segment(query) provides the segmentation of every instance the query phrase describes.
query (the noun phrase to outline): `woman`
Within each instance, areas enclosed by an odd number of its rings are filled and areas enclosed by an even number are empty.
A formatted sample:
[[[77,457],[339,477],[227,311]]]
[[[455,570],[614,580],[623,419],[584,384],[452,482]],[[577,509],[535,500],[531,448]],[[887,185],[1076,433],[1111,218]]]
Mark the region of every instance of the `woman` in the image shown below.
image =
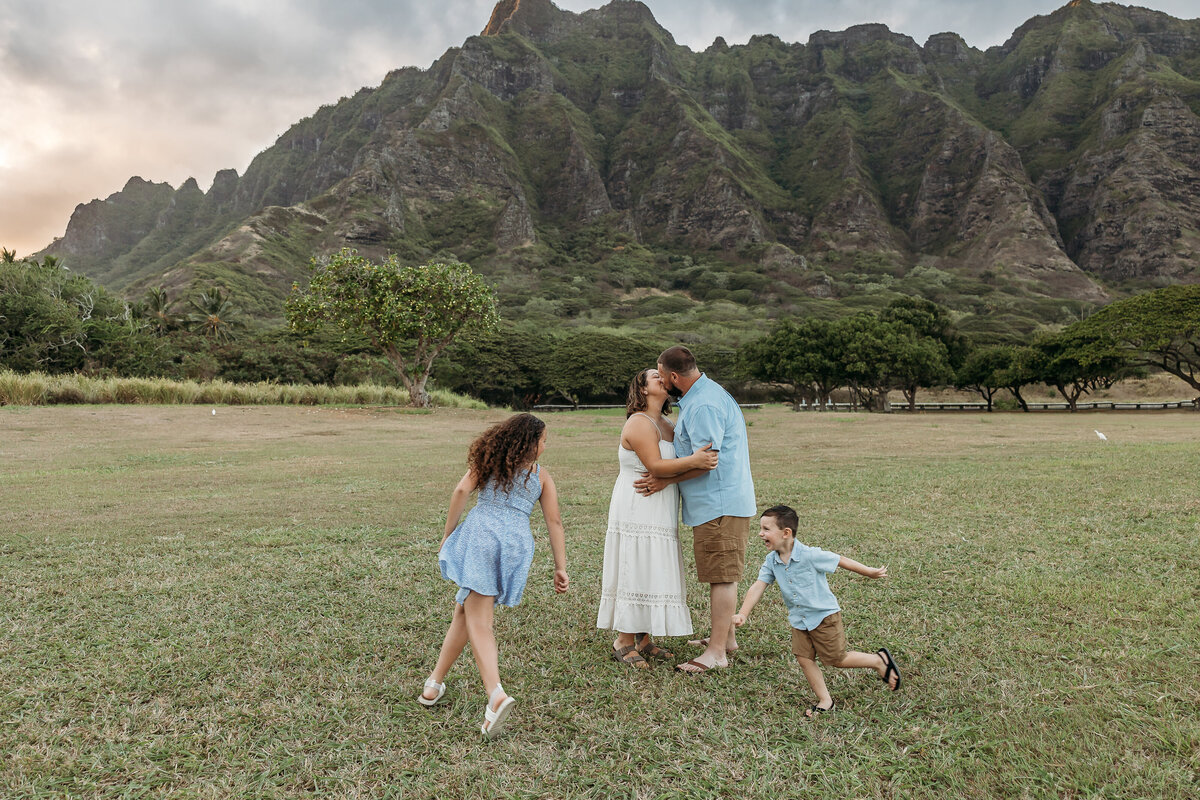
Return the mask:
[[[633,377],[627,399],[627,419],[623,428],[618,451],[619,473],[611,497],[603,563],[603,585],[596,627],[618,631],[611,658],[639,669],[649,668],[648,657],[674,659],[674,654],[654,644],[652,636],[687,636],[693,631],[686,600],[683,562],[677,528],[679,495],[676,483],[717,467],[718,455],[707,447],[685,458],[676,458],[673,447],[674,427],[666,416],[671,410],[666,387],[656,369],[645,369]],[[646,472],[672,481],[666,489],[646,497],[634,491],[634,482]]]

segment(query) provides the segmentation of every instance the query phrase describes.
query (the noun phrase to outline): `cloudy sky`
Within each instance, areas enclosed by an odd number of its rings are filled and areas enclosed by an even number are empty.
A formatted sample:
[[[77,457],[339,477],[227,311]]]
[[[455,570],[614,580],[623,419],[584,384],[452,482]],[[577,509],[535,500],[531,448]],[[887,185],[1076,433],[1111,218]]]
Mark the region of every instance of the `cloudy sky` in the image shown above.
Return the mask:
[[[117,192],[131,175],[176,186],[193,176],[206,191],[216,170],[232,167],[241,172],[292,123],[364,86],[377,86],[388,70],[402,66],[428,67],[439,55],[485,27],[494,0],[0,0],[0,245],[25,255],[40,249],[63,232],[75,206]],[[1053,12],[1064,0],[714,0],[644,0],[679,43],[701,50],[719,35],[734,45],[757,33],[773,33],[788,42],[805,41],[814,30],[840,30],[858,23],[880,22],[921,42],[934,33],[953,29],[978,48],[1000,44],[1028,17]],[[1186,19],[1198,16],[1196,0],[1143,0],[1142,4]],[[600,6],[603,0],[556,0],[558,7],[577,12]]]

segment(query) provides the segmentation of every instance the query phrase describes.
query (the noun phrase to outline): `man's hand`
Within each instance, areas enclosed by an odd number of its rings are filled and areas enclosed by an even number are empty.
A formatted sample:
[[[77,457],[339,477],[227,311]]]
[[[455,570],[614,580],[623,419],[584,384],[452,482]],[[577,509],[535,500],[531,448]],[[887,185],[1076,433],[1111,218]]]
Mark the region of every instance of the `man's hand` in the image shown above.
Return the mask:
[[[564,570],[555,570],[553,581],[555,593],[564,593],[568,591],[569,585],[569,578],[568,573]]]
[[[669,481],[663,478],[656,477],[645,471],[642,476],[634,482],[634,487],[637,492],[644,496],[649,496],[661,491],[670,485]]]

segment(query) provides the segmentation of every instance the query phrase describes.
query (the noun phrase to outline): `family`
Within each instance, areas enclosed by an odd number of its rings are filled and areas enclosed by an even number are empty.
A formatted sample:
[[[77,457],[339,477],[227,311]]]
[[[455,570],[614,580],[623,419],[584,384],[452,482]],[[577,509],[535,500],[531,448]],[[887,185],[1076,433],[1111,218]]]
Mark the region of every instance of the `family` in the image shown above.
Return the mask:
[[[710,585],[710,635],[688,642],[704,651],[674,668],[690,677],[729,666],[728,655],[738,648],[736,633],[770,584],[778,582],[792,632],[792,650],[817,700],[804,713],[810,718],[835,708],[815,659],[833,667],[873,669],[893,691],[902,684],[898,666],[886,647],[872,653],[849,651],[838,603],[825,577],[840,567],[871,578],[886,577],[886,567],[872,568],[840,555],[796,542],[800,519],[791,507],[776,504],[758,515],[758,536],[769,552],[736,614],[737,588],[744,571],[747,543],[757,510],[743,413],[732,396],[698,369],[692,352],[677,345],[660,354],[656,369],[641,370],[631,382],[618,452],[619,472],[610,503],[597,627],[616,631],[611,658],[633,669],[647,669],[651,659],[674,660],[675,655],[654,642],[656,637],[693,635],[678,528],[680,509],[684,523],[692,527],[697,581]],[[554,589],[561,594],[569,589],[564,532],[554,480],[538,462],[546,443],[545,423],[530,414],[518,414],[484,432],[468,449],[468,469],[453,491],[438,560],[443,577],[458,585],[453,615],[436,662],[417,701],[431,707],[443,700],[446,676],[469,641],[487,695],[481,732],[490,739],[503,732],[515,702],[501,686],[493,622],[494,606],[519,604],[532,562],[534,545],[528,518],[539,503],[546,521],[555,568]],[[469,496],[478,491],[477,504],[462,518]],[[668,418],[673,399],[680,410],[674,425]]]

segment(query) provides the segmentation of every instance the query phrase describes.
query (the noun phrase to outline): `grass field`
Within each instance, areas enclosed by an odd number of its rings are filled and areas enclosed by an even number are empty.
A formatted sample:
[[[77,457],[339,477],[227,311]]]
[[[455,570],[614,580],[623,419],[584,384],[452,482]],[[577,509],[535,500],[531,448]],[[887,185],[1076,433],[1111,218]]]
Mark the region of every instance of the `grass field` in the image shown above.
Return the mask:
[[[453,591],[438,575],[435,556],[448,498],[472,437],[505,412],[329,408],[150,406],[0,407],[0,797],[656,798],[661,797],[1195,797],[1200,795],[1200,492],[1200,417],[1193,413],[884,415],[796,414],[775,407],[748,413],[759,506],[788,501],[802,513],[801,539],[891,570],[885,582],[837,572],[830,581],[845,610],[851,647],[889,647],[905,671],[904,689],[890,694],[872,673],[826,673],[840,710],[811,723],[801,715],[811,698],[789,650],[779,593],[771,590],[745,629],[733,668],[696,681],[662,668],[635,674],[607,660],[610,635],[595,630],[606,509],[615,471],[619,413],[583,412],[550,416],[546,458],[564,497],[572,591],[555,597],[543,527],[525,601],[496,615],[503,684],[519,700],[510,734],[488,744],[479,739],[483,692],[469,654],[449,677],[446,705],[428,711],[414,702],[448,621]],[[707,614],[706,597],[693,582],[688,589],[698,629]],[[750,564],[760,564],[763,548],[752,539]]]

